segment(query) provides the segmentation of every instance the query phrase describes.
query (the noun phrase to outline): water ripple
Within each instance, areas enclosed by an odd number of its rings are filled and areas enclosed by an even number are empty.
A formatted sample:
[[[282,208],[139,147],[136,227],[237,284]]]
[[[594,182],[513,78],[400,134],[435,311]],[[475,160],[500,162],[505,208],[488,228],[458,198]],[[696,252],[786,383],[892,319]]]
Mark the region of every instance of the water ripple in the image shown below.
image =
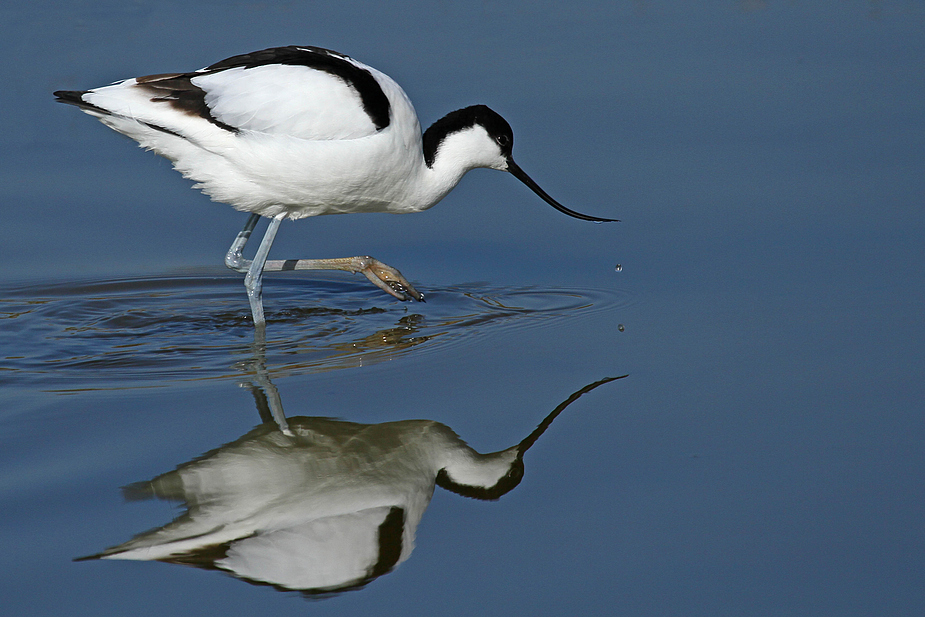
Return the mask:
[[[44,389],[67,391],[69,386],[93,384],[101,389],[150,386],[152,381],[198,380],[238,376],[251,370],[253,333],[240,277],[199,275],[21,285],[0,290],[0,384],[28,386],[40,383]],[[267,280],[264,295],[268,324],[268,358],[276,374],[295,374],[361,366],[395,358],[410,351],[428,353],[448,345],[473,344],[479,337],[515,328],[543,326],[567,316],[626,307],[631,298],[624,292],[581,289],[504,288],[480,283],[429,289],[426,305],[395,302],[364,281],[320,276],[311,279],[279,277]]]

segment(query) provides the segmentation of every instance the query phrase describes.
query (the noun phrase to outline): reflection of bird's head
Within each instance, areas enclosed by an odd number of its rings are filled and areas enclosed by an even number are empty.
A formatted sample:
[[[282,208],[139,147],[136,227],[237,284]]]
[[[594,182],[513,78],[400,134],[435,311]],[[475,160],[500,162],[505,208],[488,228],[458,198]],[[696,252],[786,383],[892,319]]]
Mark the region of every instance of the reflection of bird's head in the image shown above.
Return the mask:
[[[506,450],[486,455],[476,455],[476,459],[465,461],[458,461],[439,470],[436,479],[436,484],[445,489],[463,496],[486,500],[496,500],[517,486],[525,474],[520,445]]]
[[[468,497],[486,500],[496,500],[519,485],[524,475],[523,455],[534,444],[562,411],[581,396],[603,384],[626,377],[627,376],[605,378],[588,385],[574,393],[547,415],[534,431],[517,445],[502,451],[483,455],[470,450],[470,456],[457,458],[439,470],[436,479],[436,484],[449,491]]]

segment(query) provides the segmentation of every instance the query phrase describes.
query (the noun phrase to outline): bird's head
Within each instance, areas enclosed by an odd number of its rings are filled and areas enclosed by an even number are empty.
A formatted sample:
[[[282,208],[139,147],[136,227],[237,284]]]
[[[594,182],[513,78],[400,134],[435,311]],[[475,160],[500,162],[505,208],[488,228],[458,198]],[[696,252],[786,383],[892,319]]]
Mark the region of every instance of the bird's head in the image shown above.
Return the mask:
[[[423,151],[426,165],[432,169],[438,158],[448,160],[449,164],[464,172],[477,167],[483,167],[509,172],[555,209],[574,218],[596,222],[615,222],[616,220],[585,215],[565,207],[552,198],[515,163],[512,156],[513,134],[511,127],[505,119],[485,105],[475,105],[449,113],[429,127],[423,136]]]

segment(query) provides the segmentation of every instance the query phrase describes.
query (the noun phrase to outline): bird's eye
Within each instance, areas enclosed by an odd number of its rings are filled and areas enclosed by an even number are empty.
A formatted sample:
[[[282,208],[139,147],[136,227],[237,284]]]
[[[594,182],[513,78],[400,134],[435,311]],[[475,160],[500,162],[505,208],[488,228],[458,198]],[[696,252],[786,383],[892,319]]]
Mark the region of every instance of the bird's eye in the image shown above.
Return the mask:
[[[510,142],[510,138],[506,135],[499,135],[496,139],[496,143],[498,143],[498,145],[502,147],[506,147]]]

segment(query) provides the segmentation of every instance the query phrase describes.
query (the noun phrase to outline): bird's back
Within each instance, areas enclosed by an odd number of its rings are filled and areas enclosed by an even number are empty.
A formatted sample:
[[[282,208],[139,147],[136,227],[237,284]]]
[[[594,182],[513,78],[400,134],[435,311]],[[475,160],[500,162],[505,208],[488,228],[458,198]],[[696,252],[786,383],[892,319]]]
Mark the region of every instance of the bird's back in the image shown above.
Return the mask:
[[[406,194],[409,180],[422,165],[421,131],[414,109],[401,87],[385,74],[336,52],[310,47],[284,47],[233,57],[195,72],[155,75],[130,79],[88,91],[55,93],[61,101],[76,105],[118,131],[174,162],[175,167],[215,200],[231,204],[238,209],[271,216],[284,212],[295,218],[311,215],[363,211],[413,211],[421,206]]]

